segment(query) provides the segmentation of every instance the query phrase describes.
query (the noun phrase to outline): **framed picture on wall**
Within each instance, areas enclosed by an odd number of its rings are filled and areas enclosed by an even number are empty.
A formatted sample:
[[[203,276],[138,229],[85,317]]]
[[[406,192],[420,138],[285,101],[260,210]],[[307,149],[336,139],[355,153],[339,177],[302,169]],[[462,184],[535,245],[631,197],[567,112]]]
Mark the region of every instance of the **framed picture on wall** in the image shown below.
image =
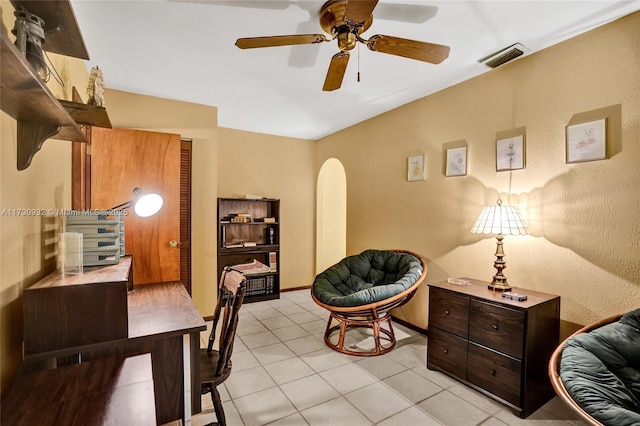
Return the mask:
[[[525,135],[518,135],[510,138],[498,139],[496,142],[496,170],[500,171],[521,169],[525,168]]]
[[[425,180],[425,159],[424,155],[414,156],[408,157],[408,170],[407,181],[420,181]]]
[[[449,148],[446,152],[446,165],[445,176],[463,176],[467,174],[467,147]]]
[[[566,126],[566,162],[569,163],[602,160],[607,158],[607,122],[606,118]]]

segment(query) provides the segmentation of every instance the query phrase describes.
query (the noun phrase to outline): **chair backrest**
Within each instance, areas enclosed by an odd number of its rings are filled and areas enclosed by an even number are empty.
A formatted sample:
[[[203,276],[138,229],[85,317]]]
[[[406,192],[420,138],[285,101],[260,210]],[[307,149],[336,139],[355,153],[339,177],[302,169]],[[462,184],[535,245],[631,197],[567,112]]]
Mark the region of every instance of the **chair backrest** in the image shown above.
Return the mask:
[[[220,332],[218,349],[219,355],[215,376],[220,376],[225,368],[229,366],[233,349],[233,344],[238,322],[238,314],[244,299],[246,288],[246,280],[244,275],[226,266],[221,275],[217,298],[217,303],[214,314],[212,327],[207,348],[207,352],[211,352],[215,343],[218,326],[220,326]]]

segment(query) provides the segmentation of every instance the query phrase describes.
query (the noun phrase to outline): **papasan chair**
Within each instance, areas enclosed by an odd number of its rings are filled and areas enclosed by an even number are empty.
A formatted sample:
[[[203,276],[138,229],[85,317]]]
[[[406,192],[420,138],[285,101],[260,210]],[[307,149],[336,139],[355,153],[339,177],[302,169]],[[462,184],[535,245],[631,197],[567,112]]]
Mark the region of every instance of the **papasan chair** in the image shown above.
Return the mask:
[[[348,256],[315,277],[311,292],[314,302],[329,311],[330,315],[324,335],[324,340],[328,347],[342,353],[359,356],[378,356],[390,351],[397,345],[391,322],[390,310],[402,306],[410,300],[426,277],[427,269],[425,261],[415,253],[403,250],[380,250],[368,249],[357,255]],[[352,344],[347,344],[345,338],[348,331],[366,328],[373,338],[373,348],[368,345],[364,348]]]

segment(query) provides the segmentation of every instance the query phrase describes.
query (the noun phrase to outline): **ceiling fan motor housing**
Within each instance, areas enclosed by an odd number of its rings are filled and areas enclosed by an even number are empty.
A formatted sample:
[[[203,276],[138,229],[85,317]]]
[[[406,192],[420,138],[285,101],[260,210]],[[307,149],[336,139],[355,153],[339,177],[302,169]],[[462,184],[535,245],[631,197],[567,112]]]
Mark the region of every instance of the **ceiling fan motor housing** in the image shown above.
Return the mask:
[[[358,35],[367,30],[371,25],[373,21],[373,15],[370,15],[368,19],[362,25],[358,25],[355,23],[347,22],[345,19],[345,14],[347,3],[345,0],[328,0],[322,7],[320,11],[320,24],[325,32],[334,36],[345,31],[354,32]]]

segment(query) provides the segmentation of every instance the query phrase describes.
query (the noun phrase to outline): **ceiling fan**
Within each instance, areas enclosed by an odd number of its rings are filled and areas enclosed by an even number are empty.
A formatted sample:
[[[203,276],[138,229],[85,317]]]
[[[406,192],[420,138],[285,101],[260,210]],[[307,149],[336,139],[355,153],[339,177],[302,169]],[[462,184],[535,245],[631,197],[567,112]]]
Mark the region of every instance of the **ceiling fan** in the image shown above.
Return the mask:
[[[373,11],[379,0],[329,0],[322,7],[319,14],[320,25],[325,32],[331,35],[330,39],[323,34],[308,34],[239,38],[234,45],[242,49],[308,44],[327,42],[337,39],[340,51],[332,57],[323,87],[323,91],[332,91],[340,88],[350,56],[349,52],[360,42],[367,45],[370,50],[436,64],[440,63],[448,57],[450,49],[448,46],[384,35],[375,35],[366,40],[360,35],[369,28],[373,21]]]

